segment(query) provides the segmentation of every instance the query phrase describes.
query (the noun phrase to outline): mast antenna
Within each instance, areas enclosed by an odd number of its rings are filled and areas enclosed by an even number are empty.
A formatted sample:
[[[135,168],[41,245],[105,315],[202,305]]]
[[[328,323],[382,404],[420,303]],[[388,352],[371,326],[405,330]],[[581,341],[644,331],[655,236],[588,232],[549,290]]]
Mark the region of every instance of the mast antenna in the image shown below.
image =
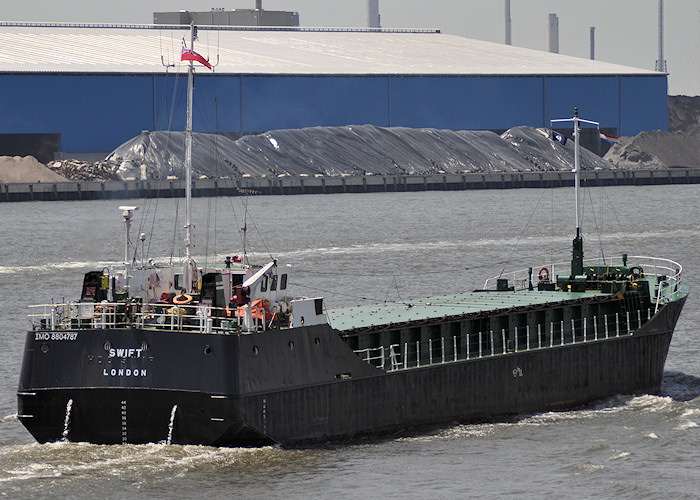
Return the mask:
[[[244,264],[249,265],[247,253],[247,214],[248,216],[247,199],[244,208],[244,224],[241,229],[242,233],[243,245],[243,252]]]
[[[193,120],[192,115],[193,86],[194,72],[194,61],[189,59],[188,76],[187,103],[186,125],[185,162],[186,186],[185,190],[186,198],[186,222],[185,227],[186,231],[185,244],[185,259],[183,268],[184,288],[186,292],[191,292],[193,287],[193,276],[195,264],[191,254],[192,240],[191,201],[192,174],[191,170],[193,137],[192,124]],[[194,42],[197,37],[197,31],[193,22],[190,26],[190,49],[194,50]]]
[[[126,287],[128,290],[129,284],[129,279],[131,263],[129,259],[130,235],[131,220],[133,216],[134,211],[138,210],[138,206],[120,206],[118,210],[121,210],[125,226],[125,250],[124,257],[125,275]]]
[[[573,241],[572,259],[571,266],[571,276],[583,275],[583,239],[581,233],[581,214],[580,191],[580,124],[583,123],[593,125],[599,129],[600,123],[579,118],[578,113],[578,107],[574,107],[574,117],[567,119],[560,119],[550,120],[550,127],[553,131],[553,123],[569,122],[573,122],[574,150],[574,170],[573,168],[575,183],[575,211],[576,235]]]
[[[159,33],[159,40],[161,56],[161,64],[166,68],[166,72],[167,72],[167,68],[174,67],[175,67],[175,63],[170,61],[166,63],[165,61],[163,48],[162,45],[162,33],[163,32]],[[172,44],[172,33],[171,35],[171,46]],[[169,57],[168,60],[170,59]]]

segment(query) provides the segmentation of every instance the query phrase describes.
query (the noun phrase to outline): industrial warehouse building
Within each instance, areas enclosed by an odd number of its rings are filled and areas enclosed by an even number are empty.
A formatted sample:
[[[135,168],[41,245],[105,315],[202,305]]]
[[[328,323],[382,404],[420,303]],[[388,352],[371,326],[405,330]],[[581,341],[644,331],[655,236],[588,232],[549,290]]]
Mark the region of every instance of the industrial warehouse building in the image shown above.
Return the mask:
[[[202,26],[194,49],[212,62],[213,70],[197,67],[194,121],[195,131],[225,133],[233,137],[276,129],[367,124],[418,128],[500,130],[520,125],[549,126],[549,119],[570,117],[576,105],[584,118],[600,121],[602,130],[617,135],[634,135],[644,130],[668,129],[667,76],[662,73],[442,34],[436,31],[224,27]],[[84,157],[103,155],[144,130],[184,130],[186,67],[180,60],[182,40],[190,37],[187,26],[132,26],[47,25],[0,23],[0,85],[4,93],[0,105],[0,154],[34,154],[44,162],[55,156]]]

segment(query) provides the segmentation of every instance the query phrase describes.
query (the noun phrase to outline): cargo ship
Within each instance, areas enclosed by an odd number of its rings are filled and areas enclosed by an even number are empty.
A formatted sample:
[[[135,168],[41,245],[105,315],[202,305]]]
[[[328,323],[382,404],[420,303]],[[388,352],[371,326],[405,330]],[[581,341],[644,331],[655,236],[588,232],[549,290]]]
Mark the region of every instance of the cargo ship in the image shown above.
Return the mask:
[[[120,206],[125,226],[125,253],[123,267],[85,272],[79,297],[74,302],[37,305],[31,308],[32,329],[27,333],[18,391],[18,418],[39,443],[63,440],[105,444],[154,443],[229,446],[294,445],[388,434],[418,427],[494,418],[504,415],[569,408],[617,394],[658,393],[673,331],[689,292],[679,263],[663,258],[622,255],[617,262],[584,260],[579,204],[580,174],[578,139],[582,121],[575,110],[572,121],[575,144],[576,229],[570,263],[534,265],[520,272],[487,280],[482,289],[414,300],[334,309],[326,308],[323,297],[287,297],[288,268],[272,260],[259,268],[234,255],[218,266],[200,267],[191,256],[191,168],[187,168],[185,259],[178,266],[138,265],[129,245],[130,224],[138,207]],[[191,90],[188,94],[186,165],[192,162]],[[190,49],[195,39],[194,28],[188,53],[190,90],[197,54]]]

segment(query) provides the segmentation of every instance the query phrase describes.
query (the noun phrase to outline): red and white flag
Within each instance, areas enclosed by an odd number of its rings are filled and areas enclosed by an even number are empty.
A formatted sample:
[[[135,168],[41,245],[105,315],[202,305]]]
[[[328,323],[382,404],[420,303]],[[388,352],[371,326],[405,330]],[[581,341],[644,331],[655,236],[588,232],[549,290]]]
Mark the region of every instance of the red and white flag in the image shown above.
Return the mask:
[[[618,136],[613,135],[602,132],[600,132],[600,139],[605,142],[612,144],[616,144],[619,140]]]
[[[193,50],[183,47],[181,55],[181,61],[194,61],[198,62],[202,64],[211,70],[212,67],[208,60],[204,58],[204,57]]]

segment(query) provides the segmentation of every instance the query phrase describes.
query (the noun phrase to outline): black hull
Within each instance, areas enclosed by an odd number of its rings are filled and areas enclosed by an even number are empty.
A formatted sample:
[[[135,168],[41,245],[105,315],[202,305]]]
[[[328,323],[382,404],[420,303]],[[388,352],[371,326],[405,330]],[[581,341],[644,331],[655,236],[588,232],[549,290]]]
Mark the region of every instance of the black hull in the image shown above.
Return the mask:
[[[367,364],[349,350],[334,330],[324,325],[250,335],[205,335],[138,330],[92,330],[79,332],[74,340],[37,339],[37,332],[28,333],[18,395],[18,417],[40,443],[64,439],[104,444],[160,442],[222,446],[256,446],[274,443],[291,444],[387,433],[415,426],[481,419],[502,415],[571,407],[616,394],[658,393],[672,333],[684,302],[684,298],[667,305],[631,336],[554,347],[386,373]],[[130,349],[110,358],[107,348]]]

